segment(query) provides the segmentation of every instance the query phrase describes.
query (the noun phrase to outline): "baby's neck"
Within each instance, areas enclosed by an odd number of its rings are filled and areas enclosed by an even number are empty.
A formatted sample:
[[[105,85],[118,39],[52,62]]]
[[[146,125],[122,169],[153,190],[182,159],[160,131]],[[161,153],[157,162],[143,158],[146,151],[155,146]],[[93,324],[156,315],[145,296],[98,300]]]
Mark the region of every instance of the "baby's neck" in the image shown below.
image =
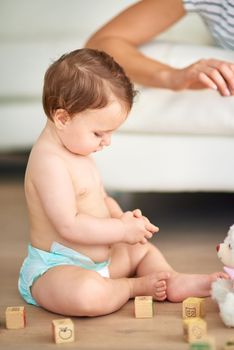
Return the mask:
[[[47,119],[47,122],[44,129],[43,130],[41,136],[49,142],[61,148],[65,148],[64,147],[62,143],[55,125],[51,120]]]

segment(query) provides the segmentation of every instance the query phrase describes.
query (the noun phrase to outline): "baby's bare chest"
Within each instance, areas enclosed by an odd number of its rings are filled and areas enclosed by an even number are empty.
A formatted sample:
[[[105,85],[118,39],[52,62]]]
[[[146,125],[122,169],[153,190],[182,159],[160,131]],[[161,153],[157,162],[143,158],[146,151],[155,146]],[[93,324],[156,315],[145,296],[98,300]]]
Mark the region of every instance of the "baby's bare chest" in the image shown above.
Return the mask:
[[[76,162],[69,162],[69,168],[76,198],[78,206],[84,205],[88,205],[90,207],[101,205],[102,200],[103,202],[104,194],[103,187],[100,175],[95,164],[92,160],[88,159],[82,159]]]

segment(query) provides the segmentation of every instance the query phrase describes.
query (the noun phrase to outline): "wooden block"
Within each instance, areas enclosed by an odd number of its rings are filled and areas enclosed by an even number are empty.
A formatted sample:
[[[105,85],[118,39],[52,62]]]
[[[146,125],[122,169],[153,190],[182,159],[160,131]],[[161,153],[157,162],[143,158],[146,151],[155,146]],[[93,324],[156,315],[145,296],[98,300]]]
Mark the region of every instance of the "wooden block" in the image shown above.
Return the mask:
[[[205,316],[205,302],[204,298],[190,297],[183,301],[183,305],[182,316],[184,319],[188,318],[197,317],[201,318]]]
[[[25,307],[23,306],[17,306],[13,307],[7,307],[6,312],[5,310],[6,324],[6,328],[9,329],[20,329],[25,327],[26,323]]]
[[[152,318],[153,316],[153,300],[152,296],[138,296],[134,298],[136,299],[135,300],[134,304],[135,308],[135,317],[138,318]]]
[[[67,318],[68,319],[61,319],[53,320],[52,322],[53,338],[55,342],[55,343],[59,344],[60,343],[64,343],[73,342],[75,339],[74,329],[74,325],[71,319]]]
[[[183,327],[185,340],[186,340],[190,343],[195,341],[197,340],[201,340],[205,338],[207,334],[207,324],[203,319],[199,318],[190,318],[188,319],[184,319],[183,322]]]
[[[189,350],[216,350],[215,339],[211,337],[205,337],[204,339],[192,342],[190,344]]]

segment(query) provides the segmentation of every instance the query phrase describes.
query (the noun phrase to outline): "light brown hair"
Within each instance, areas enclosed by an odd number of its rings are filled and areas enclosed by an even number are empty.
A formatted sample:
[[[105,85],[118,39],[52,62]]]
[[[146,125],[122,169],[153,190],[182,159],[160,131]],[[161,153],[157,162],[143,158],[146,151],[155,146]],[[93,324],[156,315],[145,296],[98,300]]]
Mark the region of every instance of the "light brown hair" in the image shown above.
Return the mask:
[[[43,100],[43,106],[47,117],[53,120],[53,113],[60,108],[64,109],[68,112],[70,116],[88,109],[96,109],[105,107],[110,101],[109,96],[111,91],[119,101],[124,103],[126,108],[130,111],[136,93],[131,82],[120,65],[111,57],[106,52],[86,48],[79,49],[63,55],[48,68],[44,77]]]

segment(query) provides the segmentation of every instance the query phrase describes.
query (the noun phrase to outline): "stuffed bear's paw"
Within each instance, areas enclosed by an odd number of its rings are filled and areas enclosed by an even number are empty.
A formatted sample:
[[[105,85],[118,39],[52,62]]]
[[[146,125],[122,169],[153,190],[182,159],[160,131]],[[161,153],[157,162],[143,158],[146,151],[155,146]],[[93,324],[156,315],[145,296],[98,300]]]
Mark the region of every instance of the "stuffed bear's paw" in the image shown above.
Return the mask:
[[[219,304],[220,314],[221,318],[226,326],[230,327],[234,327],[234,292],[229,292],[226,294],[226,298],[224,302],[220,303]]]

